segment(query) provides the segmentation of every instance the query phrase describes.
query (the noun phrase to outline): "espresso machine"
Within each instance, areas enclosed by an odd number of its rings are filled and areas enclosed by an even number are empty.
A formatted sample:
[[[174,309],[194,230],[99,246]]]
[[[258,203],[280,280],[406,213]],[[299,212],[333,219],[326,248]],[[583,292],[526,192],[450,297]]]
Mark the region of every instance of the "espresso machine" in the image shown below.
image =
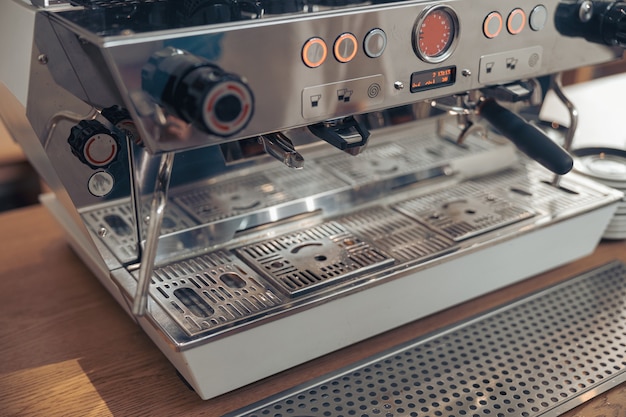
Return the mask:
[[[25,115],[32,130],[16,135],[28,157],[52,189],[41,200],[66,231],[69,243],[131,318],[137,322],[200,397],[208,399],[445,308],[592,253],[623,194],[572,171],[571,130],[557,136],[537,116],[547,90],[555,90],[569,108],[560,86],[560,72],[622,58],[620,20],[605,3],[518,2],[451,0],[181,0],[32,0],[34,37]],[[20,120],[5,107],[2,113],[9,128]]]

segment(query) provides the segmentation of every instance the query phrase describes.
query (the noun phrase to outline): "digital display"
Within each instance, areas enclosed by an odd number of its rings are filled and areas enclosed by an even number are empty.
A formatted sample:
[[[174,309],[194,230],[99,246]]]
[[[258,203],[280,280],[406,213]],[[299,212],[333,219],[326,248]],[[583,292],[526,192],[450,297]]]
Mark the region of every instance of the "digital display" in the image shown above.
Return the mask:
[[[454,84],[456,76],[456,67],[453,66],[412,73],[410,83],[411,81],[410,91],[413,93]]]

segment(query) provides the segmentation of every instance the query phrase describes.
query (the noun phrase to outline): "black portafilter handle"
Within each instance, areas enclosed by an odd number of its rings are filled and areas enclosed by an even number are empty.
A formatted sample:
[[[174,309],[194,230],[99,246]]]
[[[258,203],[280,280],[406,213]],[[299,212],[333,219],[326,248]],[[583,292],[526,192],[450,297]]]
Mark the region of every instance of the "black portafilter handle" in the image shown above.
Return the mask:
[[[558,5],[555,14],[555,27],[562,35],[572,37],[581,37],[590,42],[612,46],[626,48],[626,2],[618,1],[586,0],[564,1]]]
[[[513,142],[519,150],[548,169],[556,174],[561,175],[568,173],[573,168],[573,159],[566,151],[537,128],[513,112],[500,105],[493,99],[488,98],[481,102],[478,107],[479,111],[483,118],[489,122],[504,136]]]

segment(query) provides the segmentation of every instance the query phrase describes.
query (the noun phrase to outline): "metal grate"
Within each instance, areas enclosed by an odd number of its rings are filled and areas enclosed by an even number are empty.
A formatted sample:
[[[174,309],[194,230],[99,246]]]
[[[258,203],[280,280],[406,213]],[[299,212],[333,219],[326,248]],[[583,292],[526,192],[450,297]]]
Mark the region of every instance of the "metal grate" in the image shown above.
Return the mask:
[[[470,181],[452,189],[445,189],[423,196],[401,202],[394,206],[397,210],[443,233],[456,241],[461,241],[480,234],[532,217],[535,213],[529,209],[516,205],[494,193],[483,191]]]
[[[101,206],[82,214],[84,220],[91,229],[100,236],[102,240],[122,263],[133,261],[137,256],[137,247],[135,227],[138,223],[147,228],[147,222],[141,221],[137,223],[130,202],[124,202],[113,205]],[[174,204],[168,204],[165,213],[161,229],[162,234],[172,233],[177,231],[195,226],[195,222]],[[150,200],[143,204],[142,213],[146,216],[150,211]]]
[[[230,253],[218,251],[157,268],[153,271],[151,295],[178,323],[190,335],[198,334],[210,329],[230,324],[242,319],[256,316],[282,303],[281,297],[273,290],[257,280],[255,274]]]
[[[314,167],[310,167],[306,170],[285,170],[283,166],[274,169],[256,172],[241,178],[230,179],[206,186],[195,187],[190,190],[181,192],[173,196],[173,200],[186,210],[200,222],[211,222],[252,212],[261,209],[344,187],[347,185],[333,176]]]
[[[502,173],[481,178],[475,181],[484,189],[500,190],[509,198],[522,202],[526,206],[552,213],[559,213],[593,204],[597,201],[597,196],[601,193],[587,188],[582,191],[580,186],[574,184],[565,176],[560,183],[562,188],[555,190],[555,187],[550,185],[552,178],[550,173],[532,163],[526,166],[508,170]]]
[[[455,249],[455,241],[435,232],[407,217],[399,213],[384,207],[372,207],[335,219],[341,224],[372,242],[377,247],[383,250],[399,262],[423,262],[432,257],[444,254]]]
[[[559,415],[581,402],[572,400],[581,395],[598,394],[626,379],[626,264],[613,262],[568,281],[436,334],[416,340],[351,367],[235,412],[227,416],[265,417],[346,416],[372,417],[495,416],[534,416]]]
[[[316,227],[288,234],[237,249],[238,254],[267,278],[271,282],[284,291],[287,295],[296,296],[314,289],[374,270],[392,263],[393,259],[368,243],[368,242],[348,232],[336,222],[328,222]]]
[[[496,145],[472,136],[468,138],[467,146],[463,147],[456,144],[440,138],[433,134],[427,137],[420,138],[420,145],[417,149],[413,137],[391,143],[368,147],[356,158],[346,154],[338,153],[318,161],[325,168],[351,184],[362,184],[387,178],[396,177],[425,171],[434,167],[446,165],[451,161],[470,154],[475,154],[492,148]]]

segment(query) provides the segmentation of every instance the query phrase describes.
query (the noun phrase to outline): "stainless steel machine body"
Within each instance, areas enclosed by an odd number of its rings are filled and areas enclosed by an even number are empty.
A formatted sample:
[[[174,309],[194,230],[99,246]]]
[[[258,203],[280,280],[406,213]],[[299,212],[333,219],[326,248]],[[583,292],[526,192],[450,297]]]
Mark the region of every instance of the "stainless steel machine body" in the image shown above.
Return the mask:
[[[437,101],[488,96],[497,89],[515,90],[539,77],[618,58],[622,51],[559,34],[553,22],[558,1],[524,4],[466,0],[377,2],[332,6],[325,2],[195,2],[159,0],[118,2],[84,1],[40,5],[36,12],[27,115],[35,134],[20,139],[27,153],[55,192],[43,200],[67,230],[70,242],[122,306],[132,315],[202,398],[210,398],[360,340],[589,253],[596,245],[622,194],[570,172],[555,182],[553,173],[519,154],[494,131],[485,136],[482,122],[454,123],[468,114],[453,117],[433,108]]]

